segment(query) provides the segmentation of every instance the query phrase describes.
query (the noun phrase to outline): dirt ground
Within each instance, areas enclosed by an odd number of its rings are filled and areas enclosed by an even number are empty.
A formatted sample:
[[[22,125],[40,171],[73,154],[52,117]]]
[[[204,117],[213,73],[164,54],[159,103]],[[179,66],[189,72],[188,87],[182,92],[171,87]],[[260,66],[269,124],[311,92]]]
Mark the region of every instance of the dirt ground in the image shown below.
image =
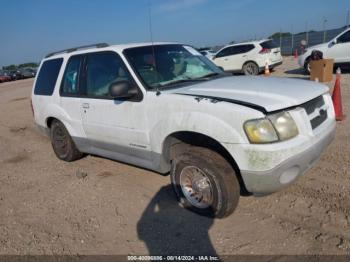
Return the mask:
[[[241,197],[239,205],[234,214],[225,219],[215,220],[197,215],[178,207],[169,184],[169,177],[99,157],[89,156],[72,163],[66,163],[57,159],[52,151],[50,141],[36,130],[33,122],[29,98],[33,80],[31,79],[0,84],[0,254],[134,254],[138,255],[155,254],[192,254],[215,253],[219,255],[242,254],[350,254],[350,146],[349,119],[337,123],[337,133],[335,141],[331,144],[315,167],[293,185],[282,191],[266,197]],[[294,58],[288,57],[272,74],[276,76],[307,78],[299,69]],[[350,73],[344,73],[342,77],[343,104],[345,113],[350,116]],[[86,171],[87,176],[81,179],[75,175]],[[334,80],[327,84],[333,87]]]

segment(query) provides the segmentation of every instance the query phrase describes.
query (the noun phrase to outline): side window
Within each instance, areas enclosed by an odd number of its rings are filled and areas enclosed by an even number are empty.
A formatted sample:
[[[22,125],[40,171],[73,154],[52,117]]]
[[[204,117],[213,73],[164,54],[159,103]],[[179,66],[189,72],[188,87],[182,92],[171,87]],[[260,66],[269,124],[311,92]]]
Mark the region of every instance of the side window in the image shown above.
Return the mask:
[[[240,46],[235,46],[234,49],[233,53],[236,54],[241,54],[246,53],[252,50],[253,48],[254,50],[254,45],[238,45]]]
[[[253,45],[245,45],[244,52],[245,53],[250,51],[254,49],[256,47]]]
[[[132,82],[132,78],[120,57],[116,53],[112,52],[103,52],[99,53],[94,53],[87,56],[86,88],[86,94],[88,97],[105,98],[109,98],[109,86],[114,83],[127,80]]]
[[[218,58],[227,56],[231,55],[231,51],[230,53],[231,47],[226,47],[228,48],[225,48],[219,52],[216,56]]]
[[[339,37],[338,36],[337,42],[340,43],[346,43],[350,42],[350,30],[348,31]]]
[[[234,55],[242,53],[242,46],[234,46],[233,48],[232,46],[231,54],[229,55]]]
[[[62,80],[61,89],[61,95],[77,95],[80,93],[79,84],[79,76],[82,58],[82,56],[73,56],[69,58],[64,75]]]
[[[34,94],[36,95],[40,95],[51,96],[53,93],[56,84],[57,78],[63,61],[62,57],[57,59],[53,59],[45,61],[42,65],[39,72],[36,82],[34,90]]]

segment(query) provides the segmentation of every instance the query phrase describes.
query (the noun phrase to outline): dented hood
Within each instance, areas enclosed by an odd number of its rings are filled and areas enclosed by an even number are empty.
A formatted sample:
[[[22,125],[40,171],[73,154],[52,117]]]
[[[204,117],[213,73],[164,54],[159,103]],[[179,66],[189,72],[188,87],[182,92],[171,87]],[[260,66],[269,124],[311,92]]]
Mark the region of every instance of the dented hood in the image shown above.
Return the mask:
[[[231,77],[224,77],[209,81],[197,83],[193,85],[171,90],[169,92],[180,94],[204,97],[208,97],[220,99],[227,101],[237,102],[239,104],[246,104],[251,107],[264,108],[266,112],[274,111],[299,105],[329,91],[329,88],[325,85],[311,81],[296,79],[258,76],[233,76]]]

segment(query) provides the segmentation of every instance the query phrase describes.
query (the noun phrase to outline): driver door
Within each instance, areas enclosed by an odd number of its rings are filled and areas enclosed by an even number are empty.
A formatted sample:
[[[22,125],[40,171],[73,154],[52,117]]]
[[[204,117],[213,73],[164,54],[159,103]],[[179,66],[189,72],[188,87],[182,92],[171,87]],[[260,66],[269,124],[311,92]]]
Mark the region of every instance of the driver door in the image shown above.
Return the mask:
[[[349,30],[337,38],[337,40],[335,44],[330,44],[326,56],[328,58],[333,58],[335,61],[335,63],[350,63],[350,30]]]
[[[89,144],[94,151],[99,150],[99,154],[106,155],[117,154],[110,157],[126,161],[123,157],[127,155],[138,156],[135,149],[140,149],[150,151],[148,134],[147,136],[146,129],[145,103],[141,99],[131,100],[115,100],[109,96],[109,88],[112,83],[116,83],[120,81],[128,81],[133,84],[136,84],[127,69],[122,60],[116,52],[109,51],[105,52],[90,53],[86,55],[84,83],[85,89],[85,95],[81,99],[81,111],[83,126]],[[147,157],[151,154],[146,154],[142,157]]]

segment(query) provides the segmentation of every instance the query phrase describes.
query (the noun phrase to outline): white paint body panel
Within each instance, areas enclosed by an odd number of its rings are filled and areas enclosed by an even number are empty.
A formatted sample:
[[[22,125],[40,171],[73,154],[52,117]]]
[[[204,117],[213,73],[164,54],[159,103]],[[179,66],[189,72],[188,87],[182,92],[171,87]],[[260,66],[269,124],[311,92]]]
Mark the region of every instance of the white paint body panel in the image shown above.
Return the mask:
[[[228,47],[244,45],[254,45],[255,48],[245,53],[242,53],[229,56],[222,57],[211,59],[216,65],[222,67],[226,71],[232,71],[237,72],[242,70],[243,66],[246,62],[251,61],[255,62],[258,66],[261,69],[265,67],[266,63],[270,66],[277,64],[282,62],[283,60],[279,47],[271,49],[270,53],[262,54],[258,53],[262,50],[260,43],[268,40],[261,40],[259,41],[255,41],[235,44],[226,46],[221,49],[216,53],[218,53],[222,50]]]
[[[323,57],[327,59],[334,59],[335,64],[336,63],[350,63],[350,42],[344,43],[337,43],[337,39],[341,36],[349,31],[348,29],[338,35],[330,41],[326,43],[321,44],[309,47],[305,53],[299,56],[298,62],[301,67],[303,67],[305,63],[305,60],[311,55],[312,51],[317,50],[322,52],[323,53]],[[335,45],[334,43],[335,40]]]
[[[327,87],[321,84],[307,81],[278,78],[248,77],[226,77],[170,90],[162,91],[160,95],[153,91],[147,91],[135,74],[123,55],[122,51],[129,46],[111,46],[106,48],[92,49],[54,56],[49,58],[63,57],[64,61],[52,96],[39,96],[32,93],[35,121],[40,127],[47,128],[47,118],[52,117],[57,118],[65,125],[71,136],[78,140],[86,140],[87,144],[79,149],[87,153],[98,154],[162,172],[170,171],[160,167],[160,158],[163,153],[165,139],[172,134],[181,131],[187,131],[199,133],[210,137],[220,143],[232,156],[241,171],[267,171],[310,147],[322,139],[320,133],[334,129],[334,113]],[[59,89],[65,65],[69,57],[73,54],[102,51],[108,50],[117,52],[122,58],[143,94],[143,100],[138,102],[82,98],[60,97]],[[253,108],[232,102],[216,101],[209,99],[196,99],[196,95],[203,96],[229,99],[257,105],[271,111],[297,106],[323,94],[326,102],[329,118],[317,130],[312,130],[307,116],[304,109],[298,108],[291,109],[291,113],[299,129],[299,135],[287,141],[265,145],[258,145],[250,144],[243,129],[244,123],[248,120],[266,117],[264,113]],[[117,153],[111,157],[112,148],[116,148]],[[132,152],[128,155],[122,152]]]

